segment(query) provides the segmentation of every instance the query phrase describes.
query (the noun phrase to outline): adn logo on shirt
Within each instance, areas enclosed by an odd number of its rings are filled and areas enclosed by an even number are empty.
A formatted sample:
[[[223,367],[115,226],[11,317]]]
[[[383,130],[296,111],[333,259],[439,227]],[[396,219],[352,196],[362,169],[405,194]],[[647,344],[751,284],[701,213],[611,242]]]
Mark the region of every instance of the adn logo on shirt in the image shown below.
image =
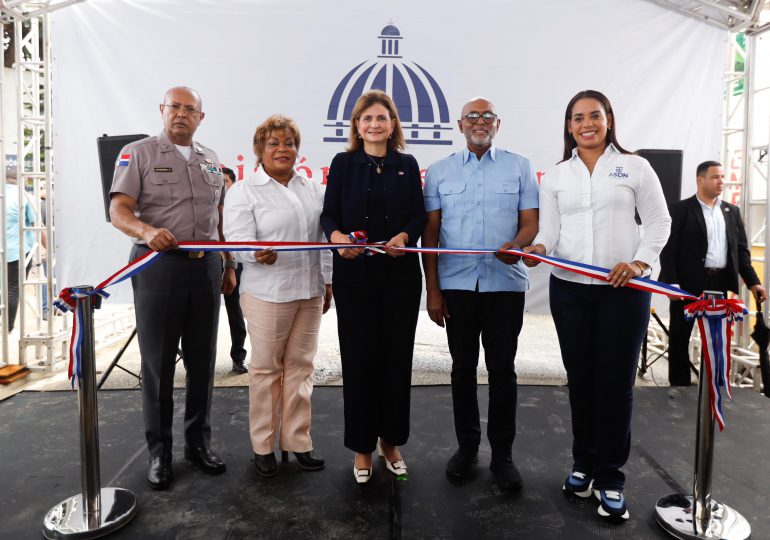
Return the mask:
[[[625,173],[622,166],[617,166],[614,172],[611,172],[609,175],[610,178],[627,178],[630,176],[629,175],[626,171]]]

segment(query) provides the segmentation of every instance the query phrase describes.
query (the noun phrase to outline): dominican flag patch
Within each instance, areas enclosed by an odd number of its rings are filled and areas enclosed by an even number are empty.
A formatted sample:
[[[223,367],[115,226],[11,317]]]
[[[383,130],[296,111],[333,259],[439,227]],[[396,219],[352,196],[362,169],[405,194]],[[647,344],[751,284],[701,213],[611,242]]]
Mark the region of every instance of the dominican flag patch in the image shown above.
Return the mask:
[[[117,166],[121,167],[122,166],[128,166],[130,162],[131,154],[121,154],[118,159],[117,164]]]

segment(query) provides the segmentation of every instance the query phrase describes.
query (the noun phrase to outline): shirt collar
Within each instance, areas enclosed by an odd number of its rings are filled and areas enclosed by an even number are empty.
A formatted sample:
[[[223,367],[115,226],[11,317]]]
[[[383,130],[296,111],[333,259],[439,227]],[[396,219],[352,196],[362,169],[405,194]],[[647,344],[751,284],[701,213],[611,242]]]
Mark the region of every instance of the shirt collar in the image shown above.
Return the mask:
[[[264,185],[268,184],[271,180],[277,183],[279,183],[267,174],[261,165],[255,172],[250,173],[246,181],[252,185]],[[298,174],[294,170],[294,175],[290,181],[298,180],[300,182],[304,184],[307,181],[304,177]]]
[[[463,164],[466,164],[472,156],[475,158],[475,154],[470,151],[466,146],[463,150]],[[493,144],[482,157],[482,160],[485,155],[489,155],[489,156],[494,163],[496,160],[496,148]]]
[[[615,147],[613,143],[609,143],[602,155],[606,155],[611,152],[613,153],[620,154],[619,150]],[[573,159],[577,157],[578,157],[578,150],[577,145],[576,147],[572,149],[572,157],[569,159]]]
[[[170,140],[164,129],[158,136],[157,137],[161,152],[167,152],[172,151],[176,149],[176,145],[172,142]],[[192,140],[191,147],[192,145],[193,154],[197,154],[202,155],[203,151],[199,144]]]
[[[713,208],[708,206],[705,202],[700,199],[697,194],[695,196],[701,207],[710,211],[712,211],[717,208],[721,208],[721,202],[722,202],[720,198],[717,198]]]

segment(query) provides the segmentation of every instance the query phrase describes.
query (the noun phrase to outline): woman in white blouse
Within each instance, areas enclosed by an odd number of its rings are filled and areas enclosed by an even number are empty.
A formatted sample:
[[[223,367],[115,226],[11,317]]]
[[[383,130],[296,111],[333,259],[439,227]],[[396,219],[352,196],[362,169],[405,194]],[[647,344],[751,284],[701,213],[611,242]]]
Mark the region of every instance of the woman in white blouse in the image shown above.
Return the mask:
[[[321,470],[325,465],[324,460],[314,455],[310,433],[313,360],[316,352],[321,315],[329,309],[331,298],[331,254],[328,250],[275,253],[272,249],[253,252],[234,252],[234,258],[243,265],[240,287],[240,302],[247,324],[251,346],[249,397],[249,426],[256,470],[263,478],[277,474],[277,464],[274,452],[276,432],[280,433],[278,441],[284,463],[290,450],[295,454],[299,466],[305,470]],[[257,127],[253,140],[253,146],[260,168],[243,181],[237,182],[227,193],[223,218],[225,238],[229,241],[325,241],[319,222],[324,197],[321,185],[297,174],[294,168],[300,143],[300,130],[292,119],[274,114]],[[278,419],[279,402],[281,415]]]
[[[629,457],[633,391],[637,361],[649,318],[650,294],[626,286],[633,277],[646,277],[668,238],[671,223],[659,179],[646,160],[623,149],[616,140],[616,119],[608,99],[598,91],[585,90],[570,99],[565,115],[563,160],[541,179],[539,233],[525,251],[538,253],[611,269],[606,282],[555,268],[550,279],[550,305],[567,374],[573,429],[573,465],[563,487],[564,494],[585,498],[594,494],[599,501],[598,515],[610,520],[624,521],[629,514],[623,493],[625,478],[621,469]],[[641,219],[642,228],[635,221],[635,210]],[[528,267],[537,262],[526,260]]]

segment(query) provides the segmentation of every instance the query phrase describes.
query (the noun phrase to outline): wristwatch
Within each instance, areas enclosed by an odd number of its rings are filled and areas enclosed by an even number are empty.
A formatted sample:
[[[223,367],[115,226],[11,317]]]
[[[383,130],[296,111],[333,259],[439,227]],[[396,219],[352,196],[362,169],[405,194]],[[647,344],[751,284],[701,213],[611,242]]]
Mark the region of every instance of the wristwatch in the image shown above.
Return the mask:
[[[237,267],[237,263],[236,261],[231,259],[232,260],[225,260],[224,262],[224,266],[225,268],[229,268],[236,269]]]

